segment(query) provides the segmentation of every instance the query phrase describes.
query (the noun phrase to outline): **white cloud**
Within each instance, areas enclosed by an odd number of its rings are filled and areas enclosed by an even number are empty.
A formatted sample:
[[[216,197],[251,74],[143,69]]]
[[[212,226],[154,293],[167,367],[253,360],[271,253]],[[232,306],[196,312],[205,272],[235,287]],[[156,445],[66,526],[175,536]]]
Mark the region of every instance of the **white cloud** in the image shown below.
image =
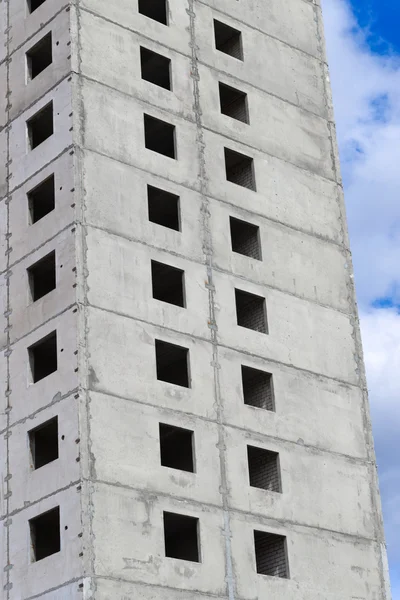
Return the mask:
[[[346,199],[353,253],[357,269],[355,274],[360,303],[365,306],[375,298],[393,294],[400,303],[400,295],[398,259],[400,252],[400,221],[399,200],[400,178],[399,157],[400,121],[400,56],[384,57],[372,54],[367,47],[365,35],[357,26],[346,0],[323,0],[325,26],[337,125],[342,161],[342,169],[346,185]]]
[[[323,0],[325,26],[339,142],[345,186],[345,193],[359,304],[361,308],[361,320],[365,357],[385,519],[385,523],[393,581],[393,600],[400,600],[400,400],[400,313],[394,309],[373,309],[372,304],[377,298],[390,297],[400,305],[400,56],[378,56],[370,51],[365,33],[357,25],[346,0]]]
[[[400,538],[399,534],[400,522],[400,406],[400,316],[395,310],[381,309],[376,309],[361,315],[362,332],[370,398],[376,445],[378,451],[380,480],[385,520],[386,535],[392,564],[398,565],[400,558]]]
[[[386,412],[390,412],[400,418],[400,340],[400,317],[397,311],[393,309],[377,309],[361,314],[362,332],[365,360],[368,371],[368,384],[371,393],[381,398],[381,409]],[[377,413],[376,418],[380,418]]]

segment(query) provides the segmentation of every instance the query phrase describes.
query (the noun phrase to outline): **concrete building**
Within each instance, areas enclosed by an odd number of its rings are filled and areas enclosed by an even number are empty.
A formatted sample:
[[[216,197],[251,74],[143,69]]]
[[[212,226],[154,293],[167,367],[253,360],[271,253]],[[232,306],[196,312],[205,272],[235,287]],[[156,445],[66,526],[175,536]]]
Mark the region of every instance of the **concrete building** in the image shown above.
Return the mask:
[[[5,600],[213,600],[390,600],[386,557],[366,387],[323,36],[320,0],[167,0],[0,0],[0,69],[1,379],[3,387],[1,412],[1,597]]]

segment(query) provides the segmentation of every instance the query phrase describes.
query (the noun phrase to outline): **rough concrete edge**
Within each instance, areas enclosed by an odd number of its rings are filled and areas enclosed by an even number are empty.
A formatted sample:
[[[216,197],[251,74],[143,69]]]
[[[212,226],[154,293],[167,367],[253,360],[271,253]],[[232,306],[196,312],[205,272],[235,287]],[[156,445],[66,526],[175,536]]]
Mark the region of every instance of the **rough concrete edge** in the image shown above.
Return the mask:
[[[359,316],[354,279],[354,271],[350,245],[342,178],[340,170],[340,162],[334,115],[334,111],[327,56],[321,0],[314,0],[317,24],[323,62],[325,66],[325,91],[327,106],[329,113],[330,134],[332,150],[332,160],[337,183],[337,193],[344,244],[347,249],[348,281],[348,298],[351,311],[349,316],[352,327],[355,351],[354,356],[357,367],[357,373],[363,400],[363,420],[365,441],[369,460],[368,465],[370,476],[370,489],[371,505],[374,511],[374,526],[376,541],[378,545],[379,565],[379,572],[381,584],[382,600],[391,600],[391,594],[382,509],[375,453],[366,374]]]
[[[94,458],[91,449],[90,422],[89,373],[88,341],[87,336],[88,329],[87,268],[87,245],[86,241],[87,231],[85,220],[85,192],[84,183],[82,141],[85,129],[85,109],[82,96],[81,65],[81,47],[80,0],[71,0],[71,76],[72,94],[74,165],[74,191],[76,234],[75,240],[76,246],[76,262],[78,319],[77,328],[78,358],[79,386],[78,414],[80,446],[81,492],[82,552],[83,579],[80,588],[83,600],[88,600],[95,597],[96,590],[93,523],[93,508],[92,499],[95,468]]]
[[[6,443],[6,475],[5,480],[6,518],[4,524],[6,531],[6,563],[4,570],[6,573],[6,582],[4,586],[4,590],[6,594],[6,600],[10,600],[10,592],[13,586],[11,572],[13,567],[10,563],[10,529],[12,522],[10,518],[10,497],[12,493],[11,489],[10,456],[9,439],[11,434],[10,427],[11,396],[10,381],[10,355],[12,351],[10,345],[11,340],[10,331],[11,322],[10,321],[11,308],[10,289],[10,254],[12,250],[10,242],[11,237],[10,226],[10,211],[9,207],[10,199],[10,176],[11,172],[10,155],[10,126],[9,126],[11,102],[10,77],[10,59],[9,52],[11,40],[10,31],[10,4],[11,0],[5,0],[7,6],[6,11],[6,43],[7,53],[6,57],[7,71],[7,103],[6,107],[7,117],[7,124],[6,128],[7,136],[7,161],[6,165],[7,191],[7,215],[6,254],[6,274],[4,275],[6,282],[6,311],[4,316],[6,316],[7,348],[3,355],[6,357],[6,373],[5,408],[7,415],[6,420],[7,430],[4,436]]]
[[[200,79],[198,65],[198,48],[196,42],[196,0],[187,0],[187,6],[186,11],[189,18],[190,48],[191,54],[191,75],[193,86],[193,109],[197,130],[197,142],[199,169],[200,192],[202,199],[201,212],[203,235],[203,248],[206,270],[207,268],[206,284],[209,300],[209,323],[210,335],[213,351],[212,365],[214,378],[214,403],[218,426],[218,447],[220,463],[221,483],[220,491],[222,499],[224,522],[223,534],[225,539],[225,563],[226,569],[225,578],[229,600],[234,600],[236,583],[234,573],[231,543],[231,530],[229,504],[229,494],[226,470],[226,449],[223,404],[221,396],[219,374],[218,331],[216,320],[215,291],[213,280],[213,248],[208,195],[208,188],[204,153],[205,145],[203,130],[199,83]]]
[[[4,569],[6,576],[6,583],[4,587],[6,594],[6,599],[10,600],[10,594],[13,587],[12,578],[12,571],[13,565],[9,563],[11,558],[10,543],[10,530],[12,523],[12,517],[16,511],[10,512],[10,498],[12,494],[12,485],[11,487],[12,473],[10,472],[9,439],[12,434],[11,411],[12,409],[11,398],[12,391],[10,387],[10,356],[12,352],[11,331],[11,324],[10,317],[12,312],[10,290],[10,278],[13,274],[11,269],[12,263],[11,258],[12,248],[11,243],[12,233],[10,230],[10,203],[12,199],[12,189],[10,185],[12,162],[10,151],[10,131],[12,127],[12,121],[10,117],[10,113],[12,97],[12,92],[10,84],[10,70],[9,65],[12,60],[10,50],[12,27],[10,17],[10,2],[13,0],[4,0],[7,5],[6,18],[6,41],[5,45],[7,48],[6,63],[7,67],[7,90],[6,94],[7,102],[6,108],[7,116],[7,123],[5,127],[7,134],[7,161],[6,165],[7,179],[7,189],[5,201],[7,207],[6,262],[6,268],[4,273],[4,277],[6,281],[6,310],[5,314],[7,325],[5,330],[7,334],[7,342],[4,354],[6,358],[7,369],[5,394],[6,398],[6,409],[7,416],[4,436],[6,440],[6,468],[7,474],[5,478],[5,487],[6,513],[3,525],[6,529],[6,559],[7,563]],[[58,397],[58,393],[53,399],[51,403]],[[20,510],[25,510],[25,506]],[[57,493],[61,490],[59,490],[53,493]],[[66,9],[65,5],[62,10]]]

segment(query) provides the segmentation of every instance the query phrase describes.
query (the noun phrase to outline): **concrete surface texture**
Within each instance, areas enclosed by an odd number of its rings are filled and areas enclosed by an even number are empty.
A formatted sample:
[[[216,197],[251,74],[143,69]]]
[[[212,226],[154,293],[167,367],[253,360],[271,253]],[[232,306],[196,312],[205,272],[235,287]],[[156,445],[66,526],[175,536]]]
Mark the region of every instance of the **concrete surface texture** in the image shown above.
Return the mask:
[[[3,391],[0,415],[2,476],[0,540],[1,555],[0,584],[4,600],[214,600],[391,600],[365,378],[319,0],[77,0],[0,0],[0,78],[1,376]]]

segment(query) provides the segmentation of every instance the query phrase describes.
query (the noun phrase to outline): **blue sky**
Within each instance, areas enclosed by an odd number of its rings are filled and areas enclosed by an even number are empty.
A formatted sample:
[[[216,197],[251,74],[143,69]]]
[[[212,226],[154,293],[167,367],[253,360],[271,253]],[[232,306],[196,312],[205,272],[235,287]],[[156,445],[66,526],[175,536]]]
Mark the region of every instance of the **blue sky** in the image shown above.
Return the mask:
[[[346,200],[368,381],[391,573],[393,600],[400,600],[400,250],[400,0],[322,0],[325,20],[325,29]]]
[[[400,35],[399,31],[400,13],[400,3],[395,0],[351,0],[350,4],[358,24],[362,28],[368,33],[368,44],[371,50],[379,54],[390,52],[400,52]]]

